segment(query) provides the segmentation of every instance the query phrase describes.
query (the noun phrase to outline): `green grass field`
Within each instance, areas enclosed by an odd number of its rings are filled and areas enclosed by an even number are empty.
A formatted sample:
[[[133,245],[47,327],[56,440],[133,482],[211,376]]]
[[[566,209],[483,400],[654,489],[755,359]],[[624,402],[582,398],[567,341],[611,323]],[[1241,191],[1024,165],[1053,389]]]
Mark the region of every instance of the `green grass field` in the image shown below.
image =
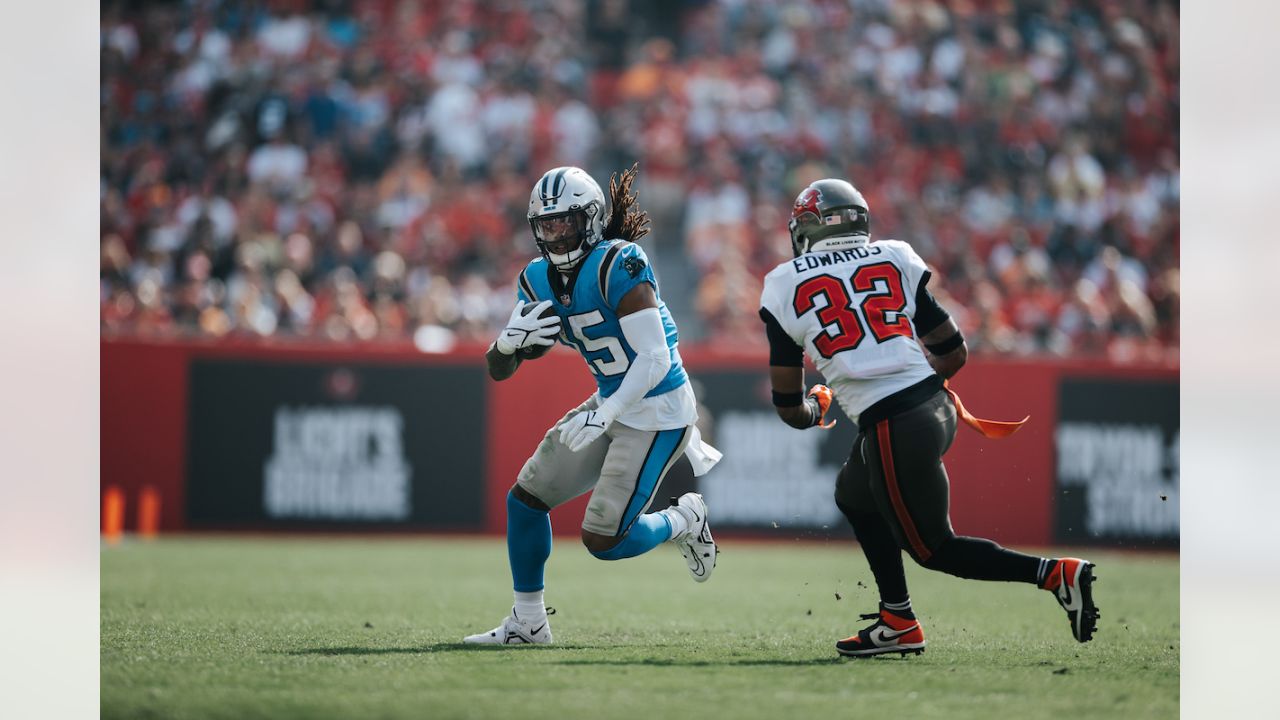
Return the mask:
[[[637,559],[607,564],[592,558],[574,542],[557,541],[548,572],[548,603],[554,607],[555,646],[509,649],[464,647],[461,636],[494,627],[508,611],[511,602],[504,544],[496,539],[366,538],[167,538],[103,549],[101,565],[101,705],[103,718],[716,718],[788,720],[823,717],[999,718],[1006,717],[1176,718],[1179,705],[1178,559],[1175,555],[1087,554],[1099,564],[1096,598],[1103,614],[1095,641],[1081,646],[1071,638],[1065,615],[1048,594],[1023,585],[964,581],[908,566],[913,599],[930,643],[924,656],[849,660],[836,657],[832,643],[860,626],[856,614],[874,610],[877,596],[857,546],[844,543],[726,543],[715,576],[703,586],[691,582],[676,549],[666,546]]]

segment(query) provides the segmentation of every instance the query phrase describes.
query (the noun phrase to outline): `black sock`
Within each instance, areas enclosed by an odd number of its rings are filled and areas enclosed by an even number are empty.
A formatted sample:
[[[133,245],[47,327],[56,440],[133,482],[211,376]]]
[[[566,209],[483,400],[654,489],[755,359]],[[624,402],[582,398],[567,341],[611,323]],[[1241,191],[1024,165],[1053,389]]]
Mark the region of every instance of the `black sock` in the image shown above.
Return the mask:
[[[968,579],[1019,582],[1037,584],[1041,578],[1042,558],[1027,555],[1004,548],[989,540],[970,537],[952,537],[941,545],[923,565],[928,568]]]
[[[909,598],[900,549],[888,525],[878,513],[852,513],[841,507],[853,529],[875,578],[882,602],[892,604],[909,602]]]

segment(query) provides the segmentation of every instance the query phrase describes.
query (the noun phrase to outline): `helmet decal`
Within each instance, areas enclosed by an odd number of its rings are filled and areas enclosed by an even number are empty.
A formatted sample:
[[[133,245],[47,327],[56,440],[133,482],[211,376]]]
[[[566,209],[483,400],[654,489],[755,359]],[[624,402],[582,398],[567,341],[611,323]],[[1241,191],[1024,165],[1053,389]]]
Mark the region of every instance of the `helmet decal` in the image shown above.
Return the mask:
[[[819,205],[822,199],[821,189],[811,186],[805,188],[796,200],[793,210],[793,216],[797,216],[806,212],[811,212],[816,216],[820,216]]]
[[[565,188],[564,176],[569,168],[561,168],[555,174],[553,178],[550,173],[545,174],[542,179],[540,185],[540,193],[543,209],[547,209],[553,207],[559,199]],[[548,184],[549,179],[551,181],[549,189]]]

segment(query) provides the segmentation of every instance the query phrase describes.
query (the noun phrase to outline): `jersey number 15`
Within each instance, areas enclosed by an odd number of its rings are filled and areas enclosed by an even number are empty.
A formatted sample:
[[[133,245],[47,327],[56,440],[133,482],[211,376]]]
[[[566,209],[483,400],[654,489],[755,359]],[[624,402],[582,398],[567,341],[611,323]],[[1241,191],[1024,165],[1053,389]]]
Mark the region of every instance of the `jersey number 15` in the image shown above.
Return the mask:
[[[880,262],[859,267],[850,278],[855,293],[868,293],[856,309],[843,281],[835,276],[824,274],[807,279],[797,287],[792,302],[797,318],[817,308],[815,315],[824,328],[814,339],[814,346],[824,358],[831,358],[837,353],[857,348],[866,336],[867,327],[878,344],[897,336],[914,337],[910,322],[904,312],[907,304],[900,271],[891,262]],[[815,300],[821,295],[827,304],[819,309]]]
[[[590,312],[569,316],[567,320],[573,334],[574,339],[584,355],[588,353],[607,353],[607,357],[597,357],[590,360],[599,375],[612,376],[626,372],[630,364],[620,342],[615,338],[607,335],[597,339],[588,337],[584,330],[602,324],[606,321],[598,309]]]

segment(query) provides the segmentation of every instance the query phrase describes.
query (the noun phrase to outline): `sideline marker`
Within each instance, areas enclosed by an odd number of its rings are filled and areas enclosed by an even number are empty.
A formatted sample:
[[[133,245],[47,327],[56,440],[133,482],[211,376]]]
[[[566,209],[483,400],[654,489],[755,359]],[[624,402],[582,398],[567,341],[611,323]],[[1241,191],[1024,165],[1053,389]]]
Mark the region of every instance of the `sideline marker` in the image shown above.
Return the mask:
[[[119,543],[123,533],[125,509],[125,499],[124,494],[118,486],[109,486],[103,491],[102,528],[102,535],[109,545]]]
[[[155,487],[149,485],[143,487],[140,494],[138,509],[138,532],[141,538],[149,540],[158,536],[161,500],[159,492]]]

